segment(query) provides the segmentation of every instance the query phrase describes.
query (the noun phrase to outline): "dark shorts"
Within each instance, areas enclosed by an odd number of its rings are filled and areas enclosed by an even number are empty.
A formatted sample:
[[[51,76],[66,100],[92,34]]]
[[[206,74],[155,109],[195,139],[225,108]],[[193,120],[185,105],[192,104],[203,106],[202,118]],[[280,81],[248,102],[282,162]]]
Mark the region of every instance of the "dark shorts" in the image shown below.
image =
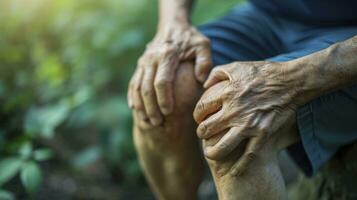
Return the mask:
[[[357,34],[357,26],[326,26],[328,25],[320,26],[313,25],[306,22],[301,22],[279,16],[259,9],[250,4],[245,4],[235,8],[224,17],[213,22],[200,26],[199,28],[203,34],[210,38],[212,45],[213,59],[214,65],[221,65],[236,61],[255,61],[259,60],[282,61],[287,61],[301,57],[323,49],[337,42],[345,40]],[[290,154],[307,175],[310,176],[316,172],[320,167],[333,157],[338,150],[343,146],[353,143],[357,140],[357,85],[352,87],[337,91],[323,96],[310,102],[298,110],[297,117],[298,125],[301,141],[288,148]]]

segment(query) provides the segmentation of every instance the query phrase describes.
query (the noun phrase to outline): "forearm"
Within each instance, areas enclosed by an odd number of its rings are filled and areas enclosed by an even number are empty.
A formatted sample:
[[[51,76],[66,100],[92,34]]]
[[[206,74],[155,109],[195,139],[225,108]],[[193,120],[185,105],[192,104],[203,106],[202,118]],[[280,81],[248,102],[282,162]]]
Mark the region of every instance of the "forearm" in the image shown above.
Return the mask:
[[[292,61],[292,69],[298,73],[300,77],[299,90],[301,99],[298,101],[305,103],[311,100],[329,92],[347,87],[353,84],[357,84],[357,36],[342,42],[337,43],[323,50],[296,60]]]
[[[159,3],[159,27],[166,26],[164,25],[169,24],[175,22],[187,24],[191,23],[190,22],[190,16],[192,8],[193,2],[195,0],[160,0]]]

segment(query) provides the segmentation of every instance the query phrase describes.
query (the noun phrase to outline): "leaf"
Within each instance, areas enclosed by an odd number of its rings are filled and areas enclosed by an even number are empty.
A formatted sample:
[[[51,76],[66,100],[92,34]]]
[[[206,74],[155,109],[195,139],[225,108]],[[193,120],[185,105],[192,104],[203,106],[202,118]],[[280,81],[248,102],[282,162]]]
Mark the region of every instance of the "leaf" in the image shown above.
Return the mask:
[[[42,181],[42,173],[38,165],[33,161],[30,161],[23,164],[20,174],[20,176],[22,183],[27,191],[32,194],[32,193],[36,192],[38,188]]]
[[[43,148],[45,149],[39,149],[34,151],[34,159],[37,161],[45,161],[53,157],[54,153],[51,149]]]
[[[59,103],[54,105],[41,107],[35,107],[31,108],[29,112],[26,114],[25,127],[26,133],[30,135],[36,135],[40,134],[42,136],[49,138],[53,137],[54,131],[57,126],[58,126],[65,120],[69,113],[70,106],[65,103],[61,102]]]
[[[95,146],[88,148],[79,153],[73,160],[74,167],[81,168],[88,166],[88,165],[93,163],[99,159],[101,155],[101,151],[99,147]]]
[[[29,142],[24,143],[20,148],[19,151],[20,156],[24,159],[28,159],[31,156],[33,147],[32,148],[32,144]]]
[[[9,192],[4,190],[0,190],[0,199],[3,200],[14,200],[15,199],[13,194]]]
[[[15,176],[18,172],[23,162],[20,158],[12,157],[8,158],[7,158],[0,161],[0,186]]]

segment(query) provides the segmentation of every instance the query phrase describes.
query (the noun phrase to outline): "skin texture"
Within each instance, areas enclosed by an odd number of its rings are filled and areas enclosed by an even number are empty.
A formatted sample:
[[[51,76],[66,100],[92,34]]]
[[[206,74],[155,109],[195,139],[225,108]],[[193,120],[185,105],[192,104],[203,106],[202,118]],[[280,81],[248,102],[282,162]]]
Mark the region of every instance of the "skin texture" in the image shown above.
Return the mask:
[[[218,159],[213,159],[206,155],[206,160],[211,170],[216,186],[219,198],[224,200],[243,199],[250,199],[254,200],[265,199],[277,200],[282,199],[287,199],[287,196],[285,186],[277,159],[279,151],[296,142],[299,140],[297,132],[295,115],[291,114],[286,116],[286,123],[266,140],[261,145],[254,153],[250,153],[248,159],[247,157],[249,166],[244,169],[243,173],[236,174],[235,170],[238,163],[245,159],[244,155],[250,150],[249,147],[254,138],[248,138],[240,142],[241,143],[225,156]],[[228,133],[224,131],[202,140],[203,150],[212,147],[218,144],[221,139]],[[226,88],[229,82],[227,81],[221,81],[208,89],[202,96],[202,98],[207,98],[212,95],[221,91]]]
[[[235,62],[230,64],[222,66],[217,66],[211,73],[204,86],[208,88],[218,83],[222,83],[219,89],[208,90],[201,98],[197,104],[194,114],[195,119],[199,126],[197,130],[198,137],[202,139],[208,139],[220,133],[225,132],[221,139],[215,145],[208,145],[204,146],[204,152],[206,157],[210,159],[217,160],[223,159],[235,149],[244,139],[249,139],[245,151],[231,170],[232,175],[238,175],[247,169],[249,163],[266,142],[269,141],[273,134],[290,120],[296,115],[297,106],[293,99],[298,95],[298,82],[291,76],[286,63],[258,62]]]
[[[129,85],[128,92],[128,104],[133,109],[134,123],[134,141],[141,166],[149,184],[157,199],[189,199],[197,199],[197,190],[202,178],[204,160],[199,149],[198,139],[195,134],[196,125],[192,116],[193,109],[202,91],[202,87],[198,81],[203,82],[209,72],[211,64],[210,42],[189,23],[189,17],[192,4],[192,0],[161,0],[159,4],[160,10],[157,34],[147,48],[143,55],[139,60],[138,65]]]
[[[211,56],[209,40],[189,24],[189,15],[192,4],[192,0],[161,0],[160,5],[160,17],[157,34],[139,60],[138,65],[129,85],[128,94],[129,106],[133,109],[134,123],[134,140],[140,162],[150,186],[158,199],[196,199],[198,187],[202,178],[203,166],[198,140],[195,134],[196,127],[192,115],[195,106],[194,118],[199,124],[197,134],[201,141],[205,157],[213,176],[220,199],[228,200],[233,199],[286,199],[286,192],[280,169],[277,162],[277,152],[298,141],[295,115],[297,107],[326,93],[357,83],[357,37],[334,45],[324,50],[299,59],[282,63],[260,62],[236,62],[215,68],[204,85],[206,90],[196,106],[202,92],[200,82],[204,81],[211,68]]]
[[[296,77],[297,81],[299,78],[302,82],[300,90],[301,95],[297,98],[297,103],[302,104],[330,92],[347,87],[352,85],[357,84],[357,55],[356,57],[357,49],[357,35],[347,40],[332,45],[328,48],[315,53],[292,61],[292,70],[298,71],[300,73]]]
[[[355,37],[308,56],[288,62],[281,63],[263,62],[237,62],[215,68],[204,85],[207,90],[202,96],[194,112],[195,120],[200,124],[197,130],[198,137],[202,138],[205,155],[212,172],[220,199],[286,199],[286,192],[277,163],[277,152],[298,141],[295,114],[297,107],[306,103],[311,100],[324,94],[357,83],[357,59],[355,55],[357,51],[357,39]]]
[[[203,164],[204,160],[200,150],[198,139],[195,134],[196,125],[193,119],[192,114],[195,105],[201,93],[202,88],[195,78],[194,73],[194,67],[192,63],[182,63],[178,69],[176,79],[174,90],[176,101],[174,109],[172,113],[165,117],[165,121],[159,126],[152,126],[151,124],[139,119],[138,112],[133,111],[134,117],[134,141],[141,166],[150,186],[158,199],[179,199],[197,199],[197,190],[203,175]]]
[[[136,70],[129,84],[128,93],[128,102],[130,107],[138,111],[141,120],[148,121],[154,126],[158,126],[164,121],[164,117],[172,112],[175,104],[175,99],[173,90],[176,73],[180,63],[187,61],[194,61],[194,73],[198,81],[203,82],[206,78],[210,70],[212,64],[211,57],[210,43],[208,39],[188,23],[187,11],[191,1],[174,1],[170,5],[168,0],[160,2],[161,14],[157,33],[154,38],[147,46],[145,51],[139,60]],[[171,14],[167,12],[173,10]]]

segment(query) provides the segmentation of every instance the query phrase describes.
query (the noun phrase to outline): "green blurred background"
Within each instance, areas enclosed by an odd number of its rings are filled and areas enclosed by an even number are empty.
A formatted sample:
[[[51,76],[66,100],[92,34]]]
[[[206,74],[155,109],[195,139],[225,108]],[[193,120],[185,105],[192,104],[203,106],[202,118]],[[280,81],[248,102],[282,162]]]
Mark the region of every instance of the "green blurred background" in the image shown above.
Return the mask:
[[[143,0],[0,0],[0,97],[1,106],[0,123],[0,199],[113,199],[152,199],[152,195],[148,189],[138,164],[132,142],[131,132],[132,120],[126,101],[126,93],[127,83],[136,65],[136,61],[143,51],[146,43],[152,38],[155,32],[157,17],[157,2]],[[194,24],[201,24],[222,15],[240,0],[201,0],[196,4],[193,19]]]

